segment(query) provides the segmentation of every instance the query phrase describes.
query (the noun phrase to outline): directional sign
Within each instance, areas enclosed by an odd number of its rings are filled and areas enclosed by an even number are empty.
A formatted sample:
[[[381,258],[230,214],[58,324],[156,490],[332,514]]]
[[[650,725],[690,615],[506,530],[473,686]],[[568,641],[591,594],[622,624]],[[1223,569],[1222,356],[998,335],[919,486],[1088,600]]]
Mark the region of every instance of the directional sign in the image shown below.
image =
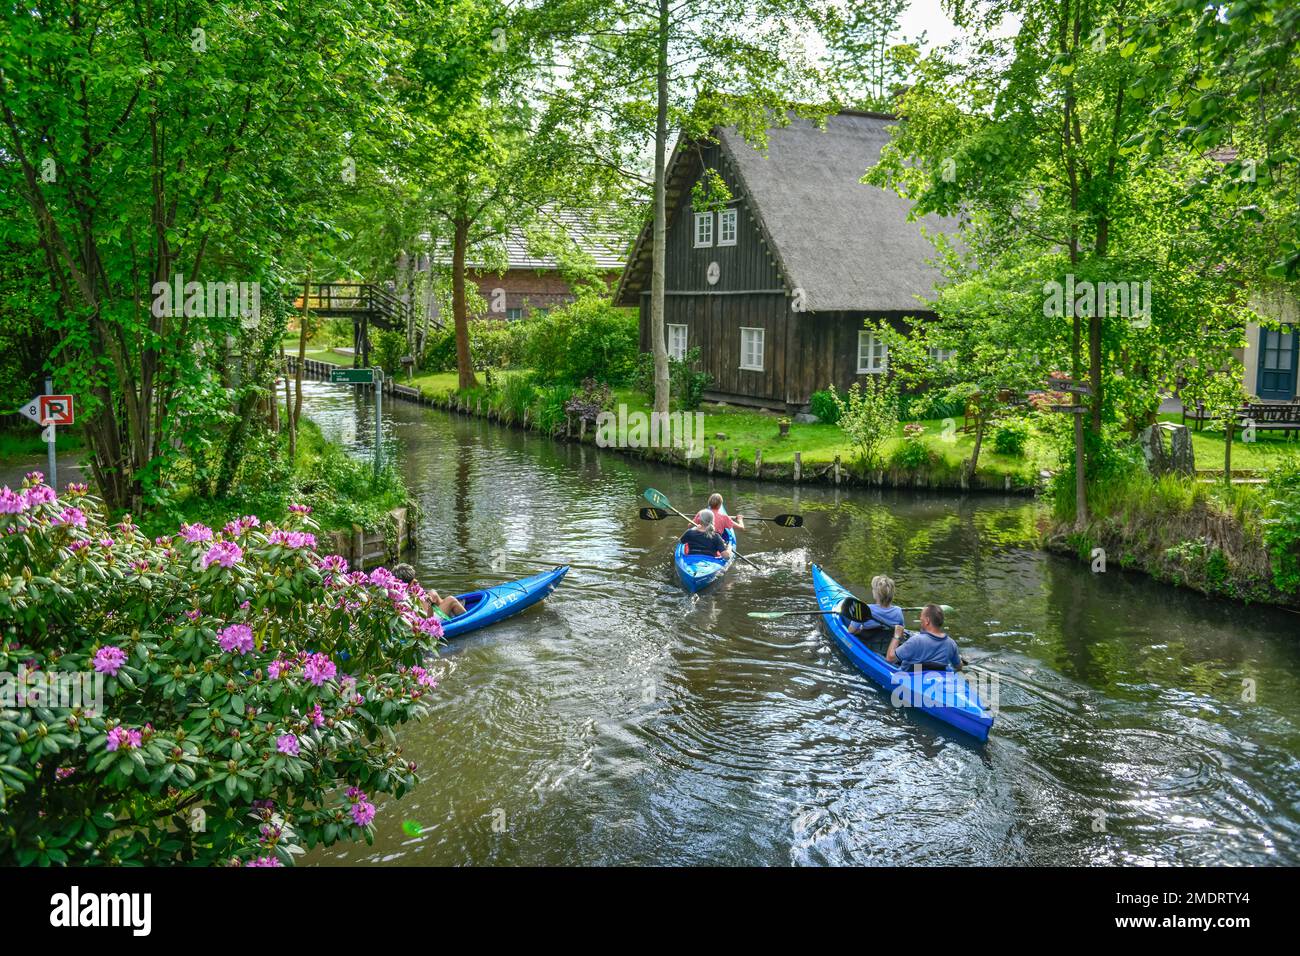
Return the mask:
[[[330,382],[335,383],[358,384],[374,384],[374,370],[370,368],[334,368],[330,374]]]
[[[19,412],[40,425],[71,425],[74,421],[74,404],[72,395],[38,395],[19,408]]]

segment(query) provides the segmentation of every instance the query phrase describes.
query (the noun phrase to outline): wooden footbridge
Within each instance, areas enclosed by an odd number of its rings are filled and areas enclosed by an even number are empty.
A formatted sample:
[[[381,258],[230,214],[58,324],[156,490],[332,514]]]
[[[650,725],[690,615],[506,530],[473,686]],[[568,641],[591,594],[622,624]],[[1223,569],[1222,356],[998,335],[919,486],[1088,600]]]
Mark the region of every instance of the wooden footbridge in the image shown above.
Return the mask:
[[[412,316],[412,307],[393,292],[376,283],[354,282],[303,283],[294,300],[294,307],[300,310],[305,306],[314,314],[323,318],[350,318],[353,323],[354,367],[370,367],[369,331],[371,326],[405,333]]]

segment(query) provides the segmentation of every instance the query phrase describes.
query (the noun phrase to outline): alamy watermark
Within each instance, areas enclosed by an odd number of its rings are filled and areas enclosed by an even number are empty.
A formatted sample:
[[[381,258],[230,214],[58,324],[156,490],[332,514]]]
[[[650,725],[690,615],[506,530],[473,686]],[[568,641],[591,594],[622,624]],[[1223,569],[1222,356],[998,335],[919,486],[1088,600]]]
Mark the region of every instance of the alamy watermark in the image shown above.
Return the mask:
[[[92,671],[66,672],[57,671],[29,670],[21,664],[16,673],[0,672],[0,707],[11,708],[38,707],[83,708],[102,714],[103,703],[104,674]]]
[[[927,670],[915,664],[910,670],[902,669],[891,674],[891,680],[894,685],[891,695],[891,702],[895,708],[908,707],[925,710],[934,709],[961,708],[975,701],[989,714],[997,715],[999,707],[999,679],[995,673],[982,670],[964,671],[953,679],[948,679],[950,672]],[[935,675],[935,680],[924,680],[927,674]]]
[[[1150,325],[1151,311],[1151,280],[1123,282],[1093,282],[1089,280],[1076,281],[1074,274],[1067,274],[1063,284],[1052,279],[1043,284],[1044,301],[1043,314],[1046,318],[1075,317],[1128,318],[1138,327]]]
[[[596,418],[596,445],[607,448],[682,448],[686,458],[698,458],[704,453],[704,412],[655,412],[629,411],[625,404],[620,404],[616,412],[603,411]]]
[[[152,286],[153,299],[151,310],[154,317],[193,317],[240,318],[243,328],[255,328],[260,320],[260,284],[256,282],[198,281],[186,282],[182,274],[177,273],[170,282],[160,281]]]

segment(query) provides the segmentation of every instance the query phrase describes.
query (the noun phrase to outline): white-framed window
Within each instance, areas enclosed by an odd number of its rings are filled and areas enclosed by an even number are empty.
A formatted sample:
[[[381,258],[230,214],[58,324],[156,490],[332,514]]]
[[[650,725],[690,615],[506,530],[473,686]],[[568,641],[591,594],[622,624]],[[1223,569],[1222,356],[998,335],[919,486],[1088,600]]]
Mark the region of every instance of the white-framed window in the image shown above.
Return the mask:
[[[765,328],[740,327],[741,345],[740,368],[745,370],[764,371],[764,363]]]
[[[944,363],[953,359],[956,354],[956,349],[929,347],[928,353],[931,364],[936,365]]]
[[[684,360],[687,350],[688,333],[686,325],[676,324],[667,324],[667,350],[670,357],[680,361]]]
[[[506,308],[506,319],[510,321],[518,320],[523,318],[523,308]]]
[[[714,246],[713,212],[697,212],[694,217],[695,235],[694,247],[698,248]]]
[[[736,208],[730,208],[718,212],[718,246],[733,246],[737,244],[737,231],[738,213]]]
[[[858,353],[857,374],[881,374],[887,371],[888,351],[886,342],[869,331],[863,330],[858,333]]]

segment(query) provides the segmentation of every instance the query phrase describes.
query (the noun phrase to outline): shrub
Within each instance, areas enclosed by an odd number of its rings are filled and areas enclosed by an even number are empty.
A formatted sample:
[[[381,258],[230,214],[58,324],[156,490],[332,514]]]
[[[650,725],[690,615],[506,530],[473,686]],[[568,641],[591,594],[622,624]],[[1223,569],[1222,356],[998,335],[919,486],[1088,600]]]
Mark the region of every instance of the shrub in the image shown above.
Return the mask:
[[[572,390],[566,386],[539,387],[536,408],[536,424],[539,431],[549,434],[553,434],[562,429],[566,420],[566,406]]]
[[[376,794],[402,795],[416,782],[415,765],[400,757],[391,729],[425,714],[433,677],[418,665],[442,633],[437,620],[421,613],[419,587],[408,588],[385,571],[348,573],[344,559],[316,554],[313,521],[297,506],[283,528],[247,516],[218,531],[186,524],[178,534],[150,540],[127,518],[109,527],[99,504],[74,485],[60,498],[33,473],[20,491],[0,490],[0,547],[5,587],[0,592],[0,672],[7,672],[0,693],[0,864],[215,864],[280,865],[307,847],[373,836]],[[104,702],[26,695],[46,675],[84,678],[78,686]],[[29,677],[20,703],[8,678],[23,665]]]
[[[635,313],[613,307],[607,301],[589,296],[528,321],[527,361],[544,383],[576,385],[589,377],[618,387],[630,381],[636,369],[638,332],[638,320]]]
[[[1264,543],[1270,556],[1275,586],[1285,594],[1300,594],[1300,456],[1292,456],[1277,466],[1271,475],[1268,485],[1268,501],[1262,518]]]
[[[840,413],[838,404],[835,399],[834,388],[815,392],[810,397],[810,410],[822,423],[833,424],[838,422]]]
[[[904,426],[904,437],[902,442],[894,451],[890,458],[890,462],[893,467],[906,470],[916,470],[931,463],[931,453],[924,441],[925,427],[919,423],[910,423]]]
[[[703,401],[703,394],[713,382],[713,378],[710,374],[696,370],[700,360],[701,351],[697,346],[688,350],[683,360],[670,359],[670,395],[678,410],[687,411],[696,411]]]
[[[1023,457],[1030,434],[1030,426],[1028,420],[1017,418],[1001,420],[993,430],[991,438],[994,452],[1014,457]]]
[[[838,425],[857,449],[861,461],[868,468],[878,467],[881,462],[881,452],[885,444],[894,434],[898,426],[897,393],[895,384],[883,376],[869,376],[865,385],[861,382],[855,382],[846,397],[842,398],[832,385],[831,390],[840,414]]]
[[[563,406],[566,413],[575,415],[581,420],[594,424],[601,412],[609,409],[612,403],[611,391],[608,384],[589,378],[584,380],[580,390],[573,393]]]
[[[497,318],[471,321],[468,328],[472,364],[478,369],[503,369],[520,367],[525,360],[529,330],[527,321],[504,321]],[[452,354],[452,368],[456,368],[454,337],[453,333]]]
[[[376,338],[376,360],[387,376],[394,377],[401,369],[401,358],[407,354],[407,342],[404,334],[393,330],[382,330]]]
[[[533,404],[537,396],[537,392],[530,375],[518,372],[502,375],[498,406],[501,415],[511,421],[522,421],[525,413]]]
[[[456,370],[457,365],[456,348],[454,330],[450,326],[439,329],[432,329],[427,336],[421,364],[422,370],[436,372]]]

